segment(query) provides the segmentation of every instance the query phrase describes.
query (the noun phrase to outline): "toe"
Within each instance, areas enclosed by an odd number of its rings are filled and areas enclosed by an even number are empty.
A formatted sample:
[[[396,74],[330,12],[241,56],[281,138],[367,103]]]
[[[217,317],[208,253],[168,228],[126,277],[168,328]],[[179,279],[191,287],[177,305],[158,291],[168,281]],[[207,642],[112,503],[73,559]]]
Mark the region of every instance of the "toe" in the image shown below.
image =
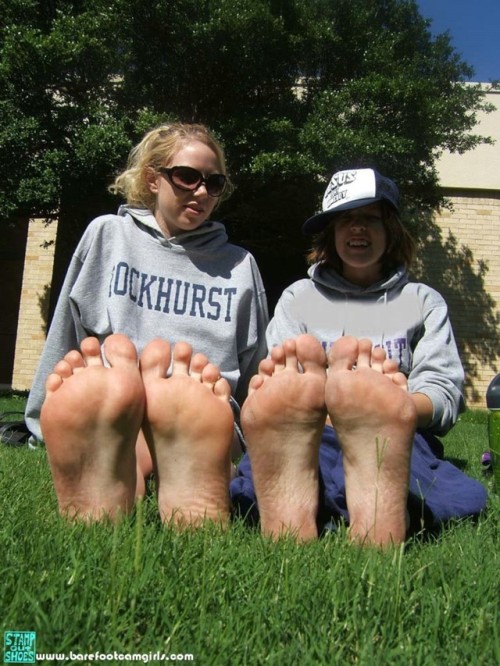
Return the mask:
[[[229,384],[226,379],[221,377],[219,368],[213,364],[207,363],[203,369],[202,376],[202,380],[203,384],[213,391],[214,395],[227,401],[229,400],[231,393],[231,389]]]
[[[103,347],[104,356],[112,367],[125,366],[137,366],[137,353],[134,344],[126,336],[119,334],[114,334],[105,340]]]
[[[225,401],[229,401],[231,394],[231,388],[227,380],[223,378],[219,378],[217,382],[215,383],[213,391],[216,396],[225,400]]]
[[[88,337],[82,341],[80,346],[82,354],[82,356],[86,366],[103,366],[101,355],[101,347],[98,339],[94,337]]]
[[[140,367],[141,373],[144,378],[165,378],[171,361],[171,351],[170,344],[164,340],[158,339],[150,342],[144,349],[140,358]]]
[[[203,384],[212,390],[217,382],[221,379],[220,371],[218,367],[208,362],[203,369],[202,374],[202,380]]]
[[[280,371],[284,369],[286,364],[286,355],[284,346],[278,345],[271,349],[271,357],[273,364],[273,371]]]
[[[299,370],[297,355],[296,342],[293,338],[289,340],[286,340],[283,346],[285,357],[285,367],[288,369]]]
[[[385,374],[392,375],[399,372],[399,366],[397,362],[391,359],[387,359],[383,362],[383,366],[382,366],[384,375]]]
[[[360,339],[358,345],[358,350],[357,367],[371,367],[372,359],[372,344],[371,340],[367,339]]]
[[[60,379],[66,379],[70,377],[73,373],[74,369],[70,363],[65,358],[57,363],[53,370],[53,374],[59,375]]]
[[[45,384],[46,393],[47,397],[55,392],[62,386],[63,382],[63,377],[60,375],[55,373],[51,373],[48,377]]]
[[[259,365],[258,374],[262,379],[267,378],[272,376],[274,371],[275,365],[271,358],[266,358],[261,361]]]
[[[76,371],[76,370],[85,368],[85,363],[84,359],[82,355],[78,350],[72,350],[65,355],[64,360],[72,369],[72,371]]]
[[[326,356],[323,348],[317,339],[310,335],[302,335],[297,338],[296,343],[296,351],[298,360],[300,364],[306,372],[311,372],[324,375],[326,368]]]
[[[248,392],[249,395],[260,388],[261,388],[264,383],[265,379],[265,377],[259,374],[260,375],[254,375],[251,379],[249,383],[249,387]]]
[[[392,380],[394,384],[405,390],[408,390],[408,381],[406,376],[401,372],[395,372],[394,374],[390,375]]]
[[[192,347],[187,343],[181,342],[175,344],[173,355],[173,363],[172,374],[176,375],[180,374],[185,375],[189,374],[192,356]]]
[[[371,362],[371,367],[378,372],[383,373],[384,371],[384,363],[386,359],[386,355],[385,350],[381,347],[376,347],[372,349]]]
[[[191,361],[190,370],[189,372],[191,377],[198,380],[198,381],[202,381],[202,375],[204,370],[208,363],[208,359],[203,353],[197,353],[193,355]]]
[[[328,365],[330,369],[334,371],[347,370],[351,370],[356,363],[358,358],[358,342],[356,338],[349,336],[344,336],[335,342],[330,349],[328,355]]]

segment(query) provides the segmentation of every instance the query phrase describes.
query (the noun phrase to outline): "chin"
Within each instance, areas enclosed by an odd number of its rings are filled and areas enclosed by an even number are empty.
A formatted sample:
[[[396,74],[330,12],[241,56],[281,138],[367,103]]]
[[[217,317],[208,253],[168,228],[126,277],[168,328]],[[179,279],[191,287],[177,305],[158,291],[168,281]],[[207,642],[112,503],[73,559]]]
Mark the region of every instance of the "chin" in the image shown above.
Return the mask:
[[[201,221],[200,220],[190,221],[179,226],[179,230],[182,231],[190,231],[198,229],[206,220],[205,219]]]

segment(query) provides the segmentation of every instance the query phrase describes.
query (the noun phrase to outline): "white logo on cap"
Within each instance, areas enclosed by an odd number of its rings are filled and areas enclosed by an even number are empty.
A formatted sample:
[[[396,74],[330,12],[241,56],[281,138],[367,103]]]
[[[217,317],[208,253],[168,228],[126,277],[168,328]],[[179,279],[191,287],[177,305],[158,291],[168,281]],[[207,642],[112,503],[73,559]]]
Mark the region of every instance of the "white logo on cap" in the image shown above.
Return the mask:
[[[323,210],[327,210],[338,201],[345,198],[347,194],[346,190],[339,192],[339,188],[343,186],[348,185],[356,180],[356,171],[343,171],[334,174],[328,186],[323,199]]]
[[[376,192],[376,186],[374,173],[372,169],[360,169],[340,172],[333,175],[323,199],[323,211],[328,211],[336,208],[343,200],[352,201],[375,197]]]

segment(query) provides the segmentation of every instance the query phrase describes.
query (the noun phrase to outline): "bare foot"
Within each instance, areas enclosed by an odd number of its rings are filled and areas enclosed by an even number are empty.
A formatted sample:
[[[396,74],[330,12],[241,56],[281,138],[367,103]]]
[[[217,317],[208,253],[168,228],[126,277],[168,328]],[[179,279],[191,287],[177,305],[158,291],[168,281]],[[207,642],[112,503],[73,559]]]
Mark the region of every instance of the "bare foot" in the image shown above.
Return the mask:
[[[171,361],[170,344],[162,340],[154,340],[146,346],[141,356],[140,365],[146,396],[146,411],[143,428],[153,459],[158,490],[159,512],[164,523],[172,521],[179,526],[200,525],[206,519],[227,523],[229,518],[229,485],[231,469],[231,450],[234,420],[229,402],[230,388],[226,380],[220,378],[219,370],[208,362],[202,354],[193,355],[191,347],[186,343],[176,343],[173,353],[173,368],[171,377],[165,377]]]
[[[326,405],[338,434],[342,449],[346,488],[346,498],[350,521],[350,539],[359,543],[384,546],[402,543],[405,539],[407,527],[407,500],[411,451],[417,416],[414,404],[406,389],[406,379],[393,363],[385,360],[385,352],[380,349],[372,349],[371,341],[345,337],[334,343],[329,353],[329,368],[326,389]]]
[[[56,366],[46,382],[46,398],[41,411],[41,427],[46,445],[60,512],[69,517],[90,521],[108,516],[113,518],[130,510],[134,502],[136,483],[135,445],[143,415],[144,394],[134,346],[124,335],[111,335],[105,342],[105,355],[111,367],[103,367],[100,344],[96,338],[86,338],[81,345],[81,352],[71,351]]]
[[[301,541],[317,538],[317,518],[319,485],[318,476],[318,451],[326,415],[324,396],[326,373],[326,358],[320,343],[311,335],[303,335],[294,340],[286,341],[283,346],[273,348],[271,358],[260,363],[259,372],[251,381],[249,395],[242,409],[242,424],[248,447],[263,534],[276,538],[284,534],[291,534]]]

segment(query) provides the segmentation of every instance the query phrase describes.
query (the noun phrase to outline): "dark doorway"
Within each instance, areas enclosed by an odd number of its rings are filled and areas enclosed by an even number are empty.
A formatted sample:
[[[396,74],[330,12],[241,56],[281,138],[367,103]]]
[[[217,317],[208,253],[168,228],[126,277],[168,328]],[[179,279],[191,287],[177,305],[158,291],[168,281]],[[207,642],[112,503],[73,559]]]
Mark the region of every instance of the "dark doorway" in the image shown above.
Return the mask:
[[[28,219],[14,223],[3,223],[0,246],[0,384],[10,386],[12,382],[15,348],[19,310],[21,294],[28,223]]]

